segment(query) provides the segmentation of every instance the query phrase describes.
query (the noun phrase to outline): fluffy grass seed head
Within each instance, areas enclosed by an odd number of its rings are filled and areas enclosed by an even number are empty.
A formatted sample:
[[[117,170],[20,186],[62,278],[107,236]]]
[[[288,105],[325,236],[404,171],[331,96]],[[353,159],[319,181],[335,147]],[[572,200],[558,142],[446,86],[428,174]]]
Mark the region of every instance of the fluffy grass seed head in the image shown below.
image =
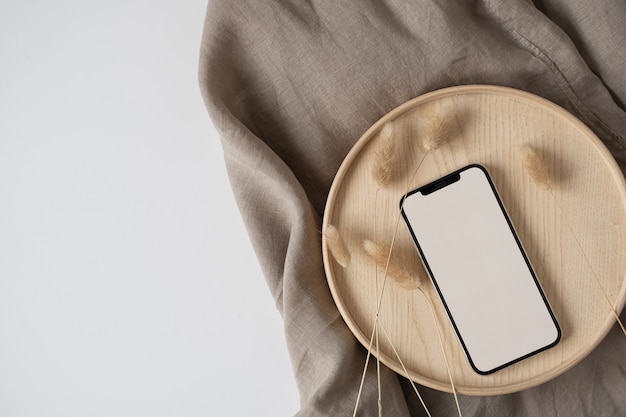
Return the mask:
[[[522,156],[522,164],[524,169],[535,184],[543,188],[550,188],[550,179],[547,168],[544,162],[537,152],[529,145],[525,145],[520,148]]]
[[[329,252],[338,264],[344,268],[350,264],[351,258],[351,254],[341,235],[338,230],[335,226],[329,224],[326,228],[324,234]]]
[[[426,119],[426,125],[423,134],[421,144],[424,151],[429,151],[439,149],[449,138],[453,131],[453,120],[449,117],[443,117],[433,109],[431,108],[426,111],[425,117]]]
[[[422,277],[417,271],[413,272],[405,267],[405,263],[396,257],[390,255],[389,250],[387,250],[380,245],[370,240],[363,240],[363,247],[372,262],[382,271],[387,271],[387,275],[404,288],[408,290],[414,290],[418,288],[422,285]]]
[[[377,184],[382,187],[388,186],[395,178],[396,174],[396,145],[394,141],[394,128],[392,122],[386,122],[383,126],[379,133],[373,152],[372,177]]]

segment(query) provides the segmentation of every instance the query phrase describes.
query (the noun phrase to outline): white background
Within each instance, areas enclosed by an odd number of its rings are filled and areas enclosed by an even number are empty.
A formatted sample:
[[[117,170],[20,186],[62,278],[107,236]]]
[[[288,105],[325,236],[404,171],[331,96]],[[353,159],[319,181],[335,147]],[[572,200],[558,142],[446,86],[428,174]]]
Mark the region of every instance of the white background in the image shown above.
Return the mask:
[[[0,0],[0,417],[87,416],[285,416],[297,412],[298,400],[280,318],[253,253],[228,184],[221,147],[201,99],[197,81],[198,51],[207,0],[173,2],[140,0],[76,1]]]

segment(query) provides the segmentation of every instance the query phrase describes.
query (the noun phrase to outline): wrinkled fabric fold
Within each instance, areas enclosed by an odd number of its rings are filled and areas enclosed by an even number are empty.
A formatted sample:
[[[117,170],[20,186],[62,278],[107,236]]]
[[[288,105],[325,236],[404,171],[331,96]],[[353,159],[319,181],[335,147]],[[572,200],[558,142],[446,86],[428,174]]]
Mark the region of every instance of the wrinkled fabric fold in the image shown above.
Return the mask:
[[[626,169],[626,75],[626,6],[619,0],[596,3],[560,0],[532,1],[370,0],[355,2],[269,0],[264,2],[209,0],[199,61],[199,83],[210,117],[219,132],[232,189],[266,279],[284,321],[284,330],[302,403],[298,416],[352,415],[367,352],[346,327],[332,299],[323,270],[320,231],[324,207],[334,175],[351,147],[369,126],[393,108],[417,96],[439,88],[473,83],[509,86],[545,97],[576,115],[603,140],[622,168]],[[626,338],[616,327],[592,354],[568,372],[543,385],[520,393],[489,397],[460,396],[463,416],[626,416],[626,365]],[[382,367],[382,402],[385,416],[422,416],[426,413],[406,379]],[[378,416],[378,394],[374,360],[370,362],[360,402],[358,416]],[[434,416],[457,416],[453,396],[420,386],[426,403]]]

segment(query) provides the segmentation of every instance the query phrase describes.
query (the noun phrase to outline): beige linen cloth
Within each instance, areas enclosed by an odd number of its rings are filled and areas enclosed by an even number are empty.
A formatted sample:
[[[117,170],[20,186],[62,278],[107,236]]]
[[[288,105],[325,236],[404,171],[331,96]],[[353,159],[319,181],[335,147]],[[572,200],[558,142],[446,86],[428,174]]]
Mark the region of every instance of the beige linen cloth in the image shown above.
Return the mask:
[[[301,400],[300,416],[352,416],[366,353],[343,322],[329,292],[322,264],[320,230],[324,206],[333,177],[349,149],[367,128],[394,107],[424,93],[453,85],[480,83],[508,86],[532,92],[561,105],[582,120],[604,141],[622,167],[626,169],[626,0],[467,0],[209,0],[203,36],[199,72],[200,85],[210,116],[220,134],[233,191],[268,284],[283,318],[286,337]],[[590,356],[562,376],[535,388],[515,394],[487,397],[460,396],[460,404],[464,417],[515,416],[626,416],[626,336],[616,327]],[[387,369],[382,370],[384,416],[422,416],[426,413],[404,378]],[[452,395],[421,387],[425,402],[433,416],[457,416]],[[358,416],[378,416],[376,371],[368,370]]]

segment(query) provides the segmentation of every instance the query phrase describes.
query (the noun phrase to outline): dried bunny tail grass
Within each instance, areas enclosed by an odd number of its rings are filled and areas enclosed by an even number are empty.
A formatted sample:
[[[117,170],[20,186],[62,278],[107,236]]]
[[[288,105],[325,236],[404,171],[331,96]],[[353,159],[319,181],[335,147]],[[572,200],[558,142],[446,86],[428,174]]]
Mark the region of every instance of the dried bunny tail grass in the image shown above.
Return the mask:
[[[419,288],[422,284],[420,275],[405,268],[402,263],[395,258],[391,256],[390,252],[378,244],[369,240],[363,240],[363,248],[373,262],[381,269],[387,272],[385,273],[402,287],[408,290],[413,290]]]
[[[435,310],[430,298],[424,290],[422,277],[418,272],[412,273],[401,265],[383,247],[369,240],[364,240],[363,245],[364,249],[371,259],[379,268],[387,270],[387,275],[393,279],[405,289],[413,290],[417,289],[422,293],[430,309],[437,331],[439,341],[454,397],[459,416],[462,417],[460,406],[456,390],[449,363],[447,358],[441,333],[440,325],[435,314]],[[409,374],[384,327],[381,327],[391,346],[407,377],[410,381]],[[415,385],[412,385],[421,403],[429,416],[431,415]],[[370,351],[374,335],[373,333],[370,342]]]
[[[572,234],[573,238],[581,253],[584,260],[592,272],[591,274],[606,300],[610,309],[622,331],[626,336],[626,328],[619,317],[618,313],[614,307],[612,302],[594,269],[592,264],[586,253],[571,224],[565,211],[551,186],[550,178],[548,174],[546,166],[542,159],[534,149],[530,145],[525,145],[520,147],[522,154],[522,163],[525,170],[537,185],[548,190],[562,213],[566,225]]]
[[[351,254],[346,245],[341,235],[338,230],[335,226],[329,224],[326,228],[324,234],[329,252],[338,264],[345,268],[349,265],[351,258]]]
[[[550,180],[547,169],[542,159],[536,151],[530,145],[524,145],[519,148],[522,154],[522,163],[523,167],[535,184],[543,188],[550,188]]]
[[[383,126],[378,136],[378,142],[373,152],[374,160],[373,158],[372,175],[375,182],[382,187],[387,186],[395,178],[395,164],[396,146],[393,139],[394,129],[392,122],[386,122]]]
[[[453,124],[450,117],[443,117],[431,108],[426,113],[426,127],[423,133],[423,139],[421,143],[423,150],[427,151],[435,150],[439,148],[448,140],[452,133],[453,129]]]

